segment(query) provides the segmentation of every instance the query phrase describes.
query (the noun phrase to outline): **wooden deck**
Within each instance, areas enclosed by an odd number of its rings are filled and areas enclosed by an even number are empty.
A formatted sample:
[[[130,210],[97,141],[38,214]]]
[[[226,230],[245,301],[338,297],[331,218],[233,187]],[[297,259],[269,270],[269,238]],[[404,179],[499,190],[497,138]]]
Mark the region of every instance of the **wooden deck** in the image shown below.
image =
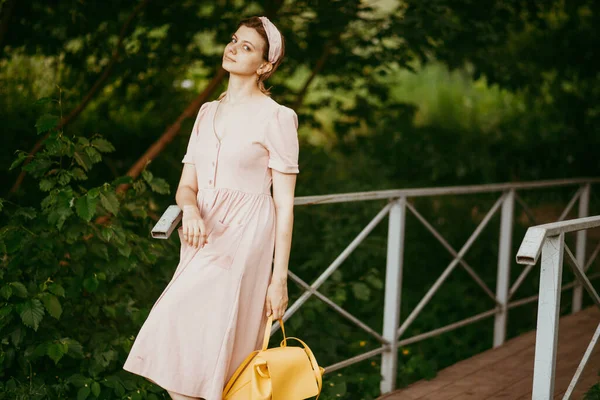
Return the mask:
[[[416,400],[433,399],[437,400],[458,399],[531,399],[535,342],[535,330],[508,341],[503,345],[462,361],[439,372],[435,378],[429,381],[423,380],[415,383],[403,389],[379,398],[381,400]],[[600,320],[600,310],[594,306],[580,312],[560,318],[555,388],[555,398],[562,398]],[[573,394],[570,399],[582,399],[588,388],[600,380],[598,374],[600,370],[600,344],[595,349]]]

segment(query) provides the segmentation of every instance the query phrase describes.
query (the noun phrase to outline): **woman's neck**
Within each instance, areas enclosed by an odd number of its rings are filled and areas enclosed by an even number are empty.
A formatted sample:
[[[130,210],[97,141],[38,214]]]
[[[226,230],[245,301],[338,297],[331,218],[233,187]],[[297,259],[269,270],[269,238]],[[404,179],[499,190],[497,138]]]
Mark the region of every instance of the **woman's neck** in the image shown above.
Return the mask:
[[[256,84],[255,76],[249,77],[244,76],[230,75],[225,97],[224,100],[229,103],[234,104],[249,102],[265,96],[258,88]]]

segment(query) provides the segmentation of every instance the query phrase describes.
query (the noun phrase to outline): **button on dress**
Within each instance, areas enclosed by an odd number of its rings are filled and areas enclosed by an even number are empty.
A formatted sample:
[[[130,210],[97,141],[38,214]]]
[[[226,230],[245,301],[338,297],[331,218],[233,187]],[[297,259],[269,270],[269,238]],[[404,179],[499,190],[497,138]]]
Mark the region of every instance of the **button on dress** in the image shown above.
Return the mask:
[[[209,400],[221,400],[222,390],[238,366],[251,352],[260,348],[266,317],[265,299],[271,276],[274,253],[276,216],[271,190],[273,169],[286,173],[298,173],[298,120],[295,112],[268,97],[253,103],[239,106],[246,117],[244,121],[219,139],[214,131],[214,117],[219,102],[215,100],[202,105],[197,116],[182,163],[194,164],[198,183],[197,204],[208,231],[208,243],[198,250],[184,241],[181,226],[178,230],[181,243],[179,263],[171,280],[156,301],[135,340],[123,368],[128,371],[146,377],[166,390]]]

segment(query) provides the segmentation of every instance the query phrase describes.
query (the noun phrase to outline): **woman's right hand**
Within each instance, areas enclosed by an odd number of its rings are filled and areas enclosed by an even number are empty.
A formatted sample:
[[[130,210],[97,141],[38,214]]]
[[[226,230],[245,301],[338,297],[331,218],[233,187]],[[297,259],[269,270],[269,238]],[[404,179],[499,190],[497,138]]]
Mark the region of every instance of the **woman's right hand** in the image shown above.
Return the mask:
[[[203,247],[206,242],[207,237],[205,224],[200,215],[200,212],[196,206],[192,205],[185,205],[183,208],[182,227],[184,240],[190,245],[197,248],[199,247]]]

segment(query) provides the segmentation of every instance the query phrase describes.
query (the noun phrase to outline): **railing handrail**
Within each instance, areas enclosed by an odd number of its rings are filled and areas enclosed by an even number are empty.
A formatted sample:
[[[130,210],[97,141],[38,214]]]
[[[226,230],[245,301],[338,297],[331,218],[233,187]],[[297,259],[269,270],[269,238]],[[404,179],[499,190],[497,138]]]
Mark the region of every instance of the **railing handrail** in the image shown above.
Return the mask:
[[[528,229],[517,254],[517,263],[528,265],[528,269],[536,264],[541,252],[542,257],[540,272],[539,299],[537,317],[533,381],[532,399],[539,400],[552,398],[554,394],[555,373],[561,297],[561,284],[563,272],[563,262],[565,258],[572,269],[577,280],[590,295],[595,304],[600,308],[600,297],[590,281],[586,273],[587,267],[584,263],[585,257],[585,247],[576,258],[565,243],[565,234],[576,231],[580,234],[585,234],[585,230],[600,227],[600,216],[583,217],[570,220],[534,226]],[[569,399],[573,392],[600,336],[600,324],[599,324],[564,395],[563,400]]]
[[[529,189],[552,188],[560,186],[566,186],[588,184],[600,183],[600,178],[580,178],[534,181],[516,182],[474,185],[435,187],[382,190],[377,191],[355,192],[306,196],[299,196],[295,198],[294,205],[304,205],[334,203],[372,200],[406,198],[433,196],[465,194],[490,193],[511,190],[524,190]]]
[[[573,232],[598,227],[600,227],[600,216],[593,216],[591,217],[580,218],[563,221],[544,224],[530,227],[527,231],[516,256],[517,263],[525,265],[534,265],[537,263],[544,241],[547,237],[559,235],[559,234]]]

